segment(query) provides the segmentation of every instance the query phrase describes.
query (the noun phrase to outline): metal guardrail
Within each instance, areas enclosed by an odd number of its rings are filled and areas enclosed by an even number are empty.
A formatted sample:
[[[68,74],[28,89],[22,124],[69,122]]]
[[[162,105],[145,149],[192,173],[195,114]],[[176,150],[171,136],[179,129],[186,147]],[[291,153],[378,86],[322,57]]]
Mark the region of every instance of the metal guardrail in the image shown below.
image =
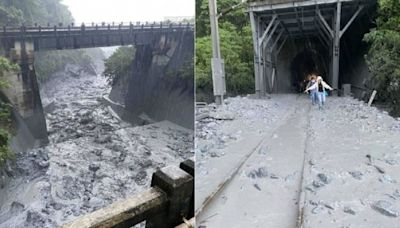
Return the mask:
[[[177,226],[182,227],[192,227],[189,225],[194,223],[194,219],[186,220],[186,218],[192,218],[194,213],[194,161],[192,158],[181,163],[179,168],[174,166],[165,167],[155,172],[152,177],[151,188],[134,196],[121,200],[101,209],[85,215],[73,221],[62,226],[62,228],[90,228],[127,227],[131,227],[146,220],[146,228],[169,228]]]

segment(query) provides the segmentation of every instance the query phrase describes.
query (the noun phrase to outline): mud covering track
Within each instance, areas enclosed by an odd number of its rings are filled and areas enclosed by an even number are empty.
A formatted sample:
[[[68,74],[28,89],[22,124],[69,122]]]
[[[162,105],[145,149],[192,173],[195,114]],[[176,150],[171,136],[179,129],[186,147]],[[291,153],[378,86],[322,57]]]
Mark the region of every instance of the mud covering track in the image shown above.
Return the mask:
[[[400,121],[394,119],[383,112],[351,98],[329,97],[324,110],[311,106],[306,96],[298,99],[277,95],[268,100],[255,100],[247,98],[228,98],[228,106],[210,110],[212,117],[218,116],[214,113],[225,113],[229,110],[230,118],[221,119],[209,118],[197,121],[197,135],[204,135],[203,139],[196,145],[198,153],[205,161],[197,156],[198,163],[196,186],[200,186],[200,195],[204,202],[196,200],[196,207],[199,211],[198,227],[280,227],[287,228],[298,227],[298,218],[301,217],[302,227],[396,227],[399,223],[400,197],[398,188],[400,161],[400,134],[399,129]],[[206,135],[229,135],[232,128],[240,131],[240,137],[225,141],[222,146],[215,142],[215,138]],[[212,189],[207,189],[206,183],[220,183],[213,185],[218,187],[226,180],[232,169],[240,167],[231,180],[226,183],[216,195]],[[249,123],[249,113],[258,111],[258,119],[252,119],[255,123]],[[240,152],[242,158],[252,153],[242,166],[238,166]],[[273,121],[266,123],[261,112],[266,112]],[[253,126],[258,126],[258,139]],[[260,146],[253,148],[260,141]],[[206,195],[213,195],[211,200]],[[290,113],[287,117],[282,113]],[[277,112],[280,118],[275,117]],[[209,202],[204,206],[205,201]]]

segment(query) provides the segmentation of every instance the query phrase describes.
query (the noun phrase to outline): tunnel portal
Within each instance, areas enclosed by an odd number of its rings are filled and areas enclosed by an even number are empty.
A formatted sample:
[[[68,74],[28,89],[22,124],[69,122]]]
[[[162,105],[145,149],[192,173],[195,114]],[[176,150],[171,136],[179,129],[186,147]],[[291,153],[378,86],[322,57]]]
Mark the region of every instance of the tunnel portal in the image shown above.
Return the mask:
[[[317,0],[313,1],[297,0],[274,0],[270,1],[263,1],[251,2],[248,7],[253,37],[255,84],[256,94],[262,98],[266,93],[299,91],[301,83],[310,72],[323,75],[324,79],[335,89],[339,89],[344,80],[339,78],[339,62],[341,62],[341,51],[340,46],[347,30],[367,12],[374,8],[376,4],[376,0]]]

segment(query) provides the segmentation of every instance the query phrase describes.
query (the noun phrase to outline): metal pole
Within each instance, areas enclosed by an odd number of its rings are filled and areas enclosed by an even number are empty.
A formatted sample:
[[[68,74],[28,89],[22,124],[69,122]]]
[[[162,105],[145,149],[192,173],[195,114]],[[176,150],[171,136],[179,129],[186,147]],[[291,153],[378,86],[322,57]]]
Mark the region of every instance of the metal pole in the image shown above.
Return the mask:
[[[220,49],[219,38],[218,26],[217,9],[216,0],[209,0],[210,22],[211,28],[212,50],[213,54],[212,63],[212,75],[214,91],[215,101],[216,105],[222,105],[223,103],[224,88],[225,82],[222,68],[223,69]]]

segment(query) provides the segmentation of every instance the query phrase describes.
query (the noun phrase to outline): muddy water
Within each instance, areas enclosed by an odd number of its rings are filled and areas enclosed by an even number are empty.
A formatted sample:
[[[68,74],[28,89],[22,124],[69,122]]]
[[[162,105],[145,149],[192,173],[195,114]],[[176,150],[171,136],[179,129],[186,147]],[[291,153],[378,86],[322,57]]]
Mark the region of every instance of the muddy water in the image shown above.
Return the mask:
[[[121,121],[113,115],[109,108],[101,102],[103,96],[108,94],[110,90],[105,79],[100,75],[87,75],[83,72],[78,76],[74,76],[68,72],[61,72],[50,81],[42,86],[42,100],[45,107],[50,142],[48,146],[32,150],[26,153],[17,154],[16,165],[7,172],[14,177],[0,192],[0,227],[56,227],[79,216],[107,205],[117,200],[145,189],[150,185],[151,174],[158,168],[168,165],[175,165],[185,159],[193,156],[193,132],[167,121],[141,126],[135,126]],[[101,72],[104,67],[100,66],[97,71]]]

